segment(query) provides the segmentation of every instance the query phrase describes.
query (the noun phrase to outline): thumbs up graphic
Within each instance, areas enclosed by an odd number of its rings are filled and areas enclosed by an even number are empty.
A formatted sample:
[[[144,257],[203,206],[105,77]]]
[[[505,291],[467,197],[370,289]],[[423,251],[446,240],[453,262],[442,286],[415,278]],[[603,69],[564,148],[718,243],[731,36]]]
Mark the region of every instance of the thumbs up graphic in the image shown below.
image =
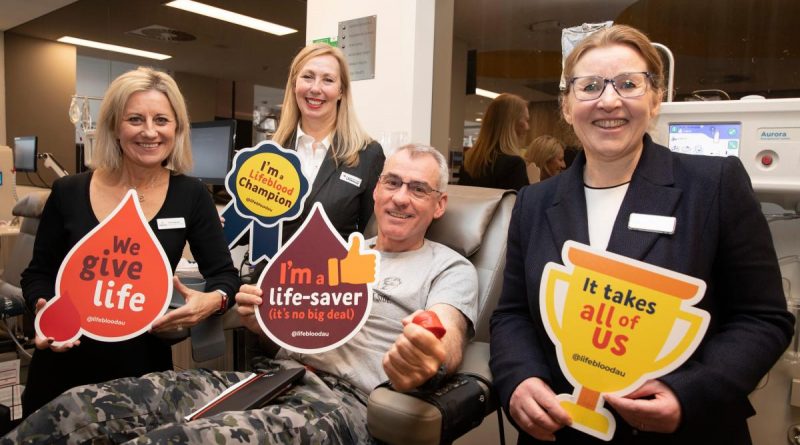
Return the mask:
[[[345,258],[341,259],[333,258],[328,258],[328,281],[330,286],[335,286],[340,283],[359,284],[364,284],[373,282],[375,278],[376,262],[376,255],[373,253],[361,253],[361,243],[363,243],[363,236],[358,233],[352,233],[349,238],[349,243],[348,252]]]

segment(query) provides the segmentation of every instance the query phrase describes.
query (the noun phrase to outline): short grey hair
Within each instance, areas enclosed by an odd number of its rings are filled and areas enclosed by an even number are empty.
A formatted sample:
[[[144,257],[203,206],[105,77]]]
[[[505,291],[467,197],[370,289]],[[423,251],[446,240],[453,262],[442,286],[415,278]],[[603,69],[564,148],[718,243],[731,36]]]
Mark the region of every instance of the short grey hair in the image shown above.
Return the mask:
[[[394,155],[402,151],[408,151],[411,158],[426,154],[432,156],[437,163],[439,170],[438,184],[435,188],[441,192],[445,192],[449,179],[449,170],[447,161],[442,153],[433,147],[427,145],[416,143],[411,143],[397,148],[393,155]]]

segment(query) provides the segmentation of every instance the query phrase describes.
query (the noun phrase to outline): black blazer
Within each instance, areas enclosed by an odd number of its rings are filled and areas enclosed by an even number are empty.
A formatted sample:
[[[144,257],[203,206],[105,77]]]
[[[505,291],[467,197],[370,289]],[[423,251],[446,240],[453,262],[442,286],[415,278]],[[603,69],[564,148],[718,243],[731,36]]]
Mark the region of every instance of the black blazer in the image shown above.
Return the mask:
[[[676,154],[644,137],[644,149],[615,222],[607,250],[702,279],[708,284],[705,296],[697,306],[711,313],[711,322],[701,345],[685,364],[659,379],[673,390],[681,403],[682,421],[677,432],[670,435],[636,432],[615,413],[617,429],[612,443],[681,444],[750,444],[746,419],[755,413],[747,397],[785,350],[793,334],[794,319],[786,310],[780,272],[769,228],[752,191],[749,179],[739,159]],[[539,284],[546,262],[561,262],[561,247],[567,239],[589,244],[586,203],[583,187],[585,156],[583,152],[566,172],[520,191],[509,228],[507,261],[501,298],[491,320],[491,367],[502,404],[507,411],[511,394],[519,383],[532,376],[541,377],[557,393],[572,393],[573,389],[560,371],[555,348],[544,329],[539,310]],[[676,233],[669,235],[628,230],[628,219],[633,212],[677,217]],[[568,427],[556,432],[557,441],[572,444],[606,443]],[[523,434],[519,443],[538,443],[534,439]]]
[[[459,174],[458,184],[463,185],[494,188],[518,190],[524,186],[529,185],[529,181],[525,162],[522,157],[509,155],[500,152],[494,162],[490,165],[488,174],[477,178],[472,177],[462,168]]]
[[[309,214],[313,203],[320,202],[323,206],[330,221],[346,242],[351,232],[363,232],[374,211],[373,191],[384,166],[385,158],[382,147],[377,141],[373,141],[359,152],[359,164],[351,168],[341,164],[337,167],[332,157],[332,150],[329,149],[305,201],[302,213],[295,219],[283,223],[283,241],[286,242],[298,229]],[[360,180],[360,185],[355,185],[342,179],[343,172]],[[287,149],[296,150],[296,133],[293,133],[287,142]],[[338,143],[335,137],[331,147]]]

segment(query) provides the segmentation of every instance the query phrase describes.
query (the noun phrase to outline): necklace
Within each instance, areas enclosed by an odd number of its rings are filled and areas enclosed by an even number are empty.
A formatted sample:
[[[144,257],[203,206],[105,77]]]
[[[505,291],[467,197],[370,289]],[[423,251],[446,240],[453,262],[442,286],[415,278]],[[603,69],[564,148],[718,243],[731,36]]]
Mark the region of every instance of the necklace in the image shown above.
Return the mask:
[[[128,184],[127,189],[132,189],[137,192],[138,200],[141,204],[145,201],[145,197],[141,190],[135,186]]]
[[[126,188],[129,189],[133,189],[137,194],[139,202],[141,203],[145,202],[145,196],[144,191],[151,189],[155,186],[159,179],[158,175],[157,175],[147,180],[142,184],[138,186],[134,185],[130,183],[127,183]]]
[[[609,186],[599,187],[590,186],[584,182],[584,187],[591,189],[598,190],[604,190],[611,189],[627,185],[632,181],[628,180],[619,184]]]

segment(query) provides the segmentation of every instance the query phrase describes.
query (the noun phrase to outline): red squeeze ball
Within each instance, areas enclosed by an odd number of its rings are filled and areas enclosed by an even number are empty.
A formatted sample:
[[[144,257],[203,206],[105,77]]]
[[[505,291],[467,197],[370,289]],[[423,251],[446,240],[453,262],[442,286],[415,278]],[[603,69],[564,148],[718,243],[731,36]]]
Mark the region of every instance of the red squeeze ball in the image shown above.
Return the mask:
[[[412,322],[426,329],[440,339],[446,334],[446,330],[443,326],[439,318],[435,312],[431,311],[423,311],[415,316]]]

